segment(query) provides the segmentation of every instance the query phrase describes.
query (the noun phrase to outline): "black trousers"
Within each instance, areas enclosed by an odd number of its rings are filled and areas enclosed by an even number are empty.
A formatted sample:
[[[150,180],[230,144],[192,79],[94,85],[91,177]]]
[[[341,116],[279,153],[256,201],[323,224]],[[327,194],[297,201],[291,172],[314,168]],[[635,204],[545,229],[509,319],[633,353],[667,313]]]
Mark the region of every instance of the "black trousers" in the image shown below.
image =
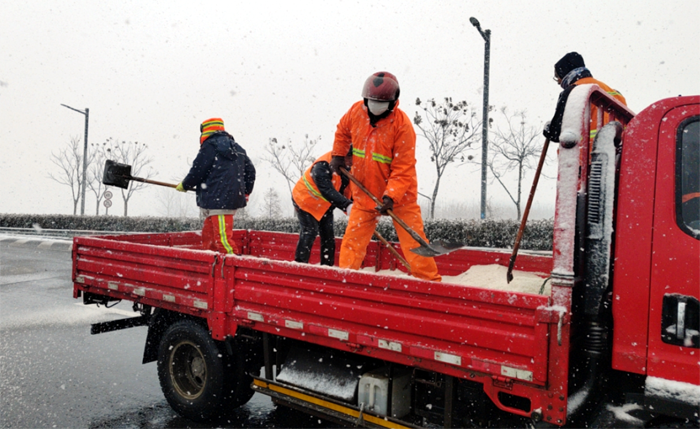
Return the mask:
[[[301,209],[295,203],[295,211],[300,224],[301,230],[295,254],[295,262],[309,263],[311,250],[317,235],[320,235],[321,259],[319,264],[324,265],[333,266],[335,255],[335,239],[333,225],[333,206],[322,216],[321,221],[316,220],[313,215]]]

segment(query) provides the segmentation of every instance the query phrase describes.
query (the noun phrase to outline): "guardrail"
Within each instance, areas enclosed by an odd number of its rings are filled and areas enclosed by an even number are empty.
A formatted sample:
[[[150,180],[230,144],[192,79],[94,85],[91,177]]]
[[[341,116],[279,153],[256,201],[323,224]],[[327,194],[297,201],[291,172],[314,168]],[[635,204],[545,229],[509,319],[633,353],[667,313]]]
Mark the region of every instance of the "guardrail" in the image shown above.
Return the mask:
[[[75,236],[94,235],[126,234],[140,234],[143,232],[121,231],[87,230],[69,230],[55,229],[33,228],[0,227],[0,234],[9,234],[35,236],[39,236],[70,239]]]

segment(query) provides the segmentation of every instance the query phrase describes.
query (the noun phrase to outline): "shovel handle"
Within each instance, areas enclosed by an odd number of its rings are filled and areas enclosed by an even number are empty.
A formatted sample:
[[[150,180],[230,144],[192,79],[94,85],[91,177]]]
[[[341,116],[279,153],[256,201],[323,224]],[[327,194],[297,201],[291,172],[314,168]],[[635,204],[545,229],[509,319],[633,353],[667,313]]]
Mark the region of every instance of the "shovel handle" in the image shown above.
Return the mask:
[[[533,181],[521,222],[513,247],[513,251],[510,258],[507,273],[507,282],[509,283],[513,278],[512,273],[520,244],[531,206],[534,197],[538,182],[547,152],[550,140],[547,138],[544,143],[542,151]]]
[[[153,180],[136,177],[132,176],[128,179],[145,183],[158,185],[172,188],[176,188],[178,186],[175,184],[167,183]]]
[[[410,274],[411,270],[410,266],[408,263],[397,251],[379,232],[375,231],[374,234],[379,240],[383,244],[384,244],[389,251],[405,266]]]
[[[419,235],[412,229],[403,221],[394,214],[392,210],[387,210],[387,214],[397,223],[405,230],[410,234],[412,238],[416,241],[422,246],[427,247],[431,246]],[[369,191],[364,185],[345,169],[342,166],[338,169],[344,174],[356,185],[372,199],[376,204],[380,205],[384,204],[380,200]]]

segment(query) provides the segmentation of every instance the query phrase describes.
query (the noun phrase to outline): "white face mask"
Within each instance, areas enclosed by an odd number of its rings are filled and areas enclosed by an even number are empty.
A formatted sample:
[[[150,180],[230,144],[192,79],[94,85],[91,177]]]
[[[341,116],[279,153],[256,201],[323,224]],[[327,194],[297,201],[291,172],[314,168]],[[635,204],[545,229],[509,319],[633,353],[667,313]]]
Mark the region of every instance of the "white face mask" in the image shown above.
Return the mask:
[[[391,102],[385,101],[368,100],[368,108],[373,115],[378,116],[382,114],[387,111],[390,103]]]

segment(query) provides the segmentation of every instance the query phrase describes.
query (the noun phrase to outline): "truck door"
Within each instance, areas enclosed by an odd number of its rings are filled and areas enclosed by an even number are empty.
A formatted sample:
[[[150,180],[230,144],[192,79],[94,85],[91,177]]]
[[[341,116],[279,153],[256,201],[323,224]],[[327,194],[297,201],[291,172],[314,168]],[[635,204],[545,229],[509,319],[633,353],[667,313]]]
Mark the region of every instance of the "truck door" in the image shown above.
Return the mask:
[[[647,361],[647,375],[696,385],[700,382],[699,346],[700,253],[700,104],[687,104],[670,109],[665,115],[659,127],[656,183],[654,208],[649,325],[649,343]]]

